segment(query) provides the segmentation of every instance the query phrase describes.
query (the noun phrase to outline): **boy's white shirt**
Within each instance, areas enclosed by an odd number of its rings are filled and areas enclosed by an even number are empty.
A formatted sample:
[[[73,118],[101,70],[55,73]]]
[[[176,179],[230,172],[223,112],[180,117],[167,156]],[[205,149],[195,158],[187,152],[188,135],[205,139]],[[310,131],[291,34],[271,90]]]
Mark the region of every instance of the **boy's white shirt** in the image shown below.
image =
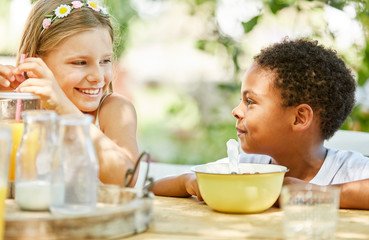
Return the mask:
[[[351,151],[332,149],[328,148],[328,152],[325,160],[322,166],[315,177],[309,183],[320,185],[329,185],[355,181],[369,178],[369,158],[364,156],[360,153]],[[255,163],[270,164],[271,157],[266,155],[252,154],[241,153],[239,158],[239,162],[246,163]],[[216,161],[219,162],[226,162],[229,160],[226,158]]]
[[[360,153],[352,151],[341,150],[333,149],[329,149],[325,160],[322,166],[317,174],[310,182],[311,183],[321,185],[325,185],[338,184],[342,183],[355,181],[369,178],[369,158],[364,156]]]

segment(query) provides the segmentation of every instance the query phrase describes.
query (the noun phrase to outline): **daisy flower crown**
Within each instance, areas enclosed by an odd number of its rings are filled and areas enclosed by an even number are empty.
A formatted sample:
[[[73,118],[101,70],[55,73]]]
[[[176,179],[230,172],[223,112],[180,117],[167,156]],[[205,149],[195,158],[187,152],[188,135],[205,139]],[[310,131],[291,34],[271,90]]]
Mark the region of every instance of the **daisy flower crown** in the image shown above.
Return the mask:
[[[58,19],[63,18],[69,15],[72,10],[84,7],[87,7],[92,9],[97,12],[99,12],[104,15],[108,15],[107,9],[100,6],[93,0],[87,0],[83,1],[74,1],[69,4],[62,4],[57,7],[53,12],[55,13],[51,15],[45,15],[46,18],[43,20],[42,24],[43,28],[40,34],[41,35],[42,34],[44,30],[48,29],[52,23],[53,22]]]

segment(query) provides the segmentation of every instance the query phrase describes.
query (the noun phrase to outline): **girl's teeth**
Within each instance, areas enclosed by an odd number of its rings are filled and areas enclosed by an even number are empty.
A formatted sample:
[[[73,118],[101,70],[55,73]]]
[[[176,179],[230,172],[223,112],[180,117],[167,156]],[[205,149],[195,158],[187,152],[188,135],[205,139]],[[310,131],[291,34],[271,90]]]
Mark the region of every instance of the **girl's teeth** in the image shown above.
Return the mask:
[[[90,94],[93,95],[98,94],[99,90],[100,89],[95,89],[97,90],[79,90],[82,92],[86,94]]]

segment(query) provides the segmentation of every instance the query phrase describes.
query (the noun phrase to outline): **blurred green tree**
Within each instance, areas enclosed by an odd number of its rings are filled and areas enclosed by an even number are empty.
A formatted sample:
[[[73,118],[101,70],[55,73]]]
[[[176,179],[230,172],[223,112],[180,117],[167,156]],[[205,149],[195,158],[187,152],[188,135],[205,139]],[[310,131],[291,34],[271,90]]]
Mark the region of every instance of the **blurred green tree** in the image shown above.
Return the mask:
[[[301,11],[303,5],[307,2],[323,3],[312,5],[312,9],[323,9],[325,5],[335,8],[342,11],[347,6],[354,6],[356,11],[356,19],[360,22],[364,32],[365,40],[365,46],[363,51],[359,55],[360,59],[359,64],[355,66],[351,66],[357,74],[358,86],[364,86],[369,77],[369,2],[364,0],[322,0],[318,1],[280,0],[262,0],[264,10],[268,9],[269,11],[261,11],[260,14],[252,18],[246,22],[242,22],[245,36],[246,35],[251,32],[261,19],[267,14],[271,13],[276,15],[282,10],[288,8],[295,8],[297,12]],[[211,49],[217,44],[222,45],[227,49],[229,59],[232,59],[234,66],[234,81],[226,86],[223,83],[218,86],[226,91],[238,91],[239,87],[239,70],[240,72],[239,61],[240,57],[243,53],[242,46],[237,42],[232,39],[232,37],[226,36],[219,31],[219,29],[215,29],[210,39],[200,39],[198,42],[197,47],[202,50],[210,52],[215,52]],[[352,112],[352,113],[342,127],[344,129],[363,131],[369,132],[369,109],[361,104],[359,103]],[[196,11],[196,6],[209,2],[213,2],[216,0],[207,0],[197,1],[195,0],[193,5],[194,7],[193,11]],[[313,37],[319,37],[321,33],[315,32]],[[332,38],[336,38],[335,33],[331,33]],[[344,55],[341,56],[345,59]]]
[[[209,112],[214,115],[210,116],[201,113],[201,107],[195,100],[179,90],[177,99],[167,106],[165,116],[167,124],[141,126],[141,137],[146,144],[152,147],[152,152],[170,151],[176,159],[167,159],[163,158],[158,160],[193,164],[204,163],[226,155],[226,149],[225,144],[228,139],[236,137],[234,128],[235,122],[232,118],[219,119],[218,106],[214,106]],[[261,22],[271,15],[278,17],[281,12],[292,9],[298,14],[302,15],[309,11],[322,11],[327,6],[343,11],[347,7],[354,7],[356,12],[355,19],[360,22],[364,33],[365,41],[364,46],[355,46],[358,52],[354,60],[342,54],[342,56],[352,68],[357,78],[359,86],[364,86],[369,80],[369,2],[365,0],[308,0],[304,1],[296,0],[259,0],[262,6],[258,14],[242,23],[244,37],[252,34]],[[224,104],[230,109],[237,103],[240,87],[240,80],[242,72],[242,62],[249,53],[245,51],[245,46],[240,42],[222,32],[216,20],[216,11],[220,0],[145,0],[155,2],[179,2],[184,3],[189,7],[191,16],[202,16],[205,8],[208,16],[203,23],[208,29],[208,35],[202,35],[197,39],[195,47],[200,50],[209,54],[217,55],[220,49],[225,49],[227,61],[232,66],[227,66],[232,72],[229,80],[217,84],[217,91],[213,94],[220,94],[224,100]],[[105,0],[104,2],[108,7],[117,30],[118,36],[116,43],[116,55],[118,59],[127,49],[130,30],[134,22],[141,21],[139,14],[132,6],[130,0]],[[369,132],[369,108],[359,102],[354,109],[342,128]],[[333,39],[339,38],[335,32],[329,32],[325,22],[319,23],[324,26],[325,30],[318,29],[312,33],[311,38],[321,39],[323,34],[327,34]],[[177,123],[188,119],[191,114],[192,127],[180,128]],[[146,94],[161,98],[164,92],[159,91],[156,86]],[[11,0],[5,0],[7,4]]]

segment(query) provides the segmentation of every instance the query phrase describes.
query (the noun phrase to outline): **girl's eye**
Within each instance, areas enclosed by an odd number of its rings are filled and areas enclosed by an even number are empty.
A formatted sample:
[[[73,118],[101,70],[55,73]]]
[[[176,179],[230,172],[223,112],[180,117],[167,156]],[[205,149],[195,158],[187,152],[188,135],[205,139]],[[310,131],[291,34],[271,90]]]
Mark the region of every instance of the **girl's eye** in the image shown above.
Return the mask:
[[[76,65],[84,65],[87,63],[84,61],[74,61],[73,64]]]
[[[111,59],[106,59],[102,61],[102,64],[107,64],[111,63]]]

